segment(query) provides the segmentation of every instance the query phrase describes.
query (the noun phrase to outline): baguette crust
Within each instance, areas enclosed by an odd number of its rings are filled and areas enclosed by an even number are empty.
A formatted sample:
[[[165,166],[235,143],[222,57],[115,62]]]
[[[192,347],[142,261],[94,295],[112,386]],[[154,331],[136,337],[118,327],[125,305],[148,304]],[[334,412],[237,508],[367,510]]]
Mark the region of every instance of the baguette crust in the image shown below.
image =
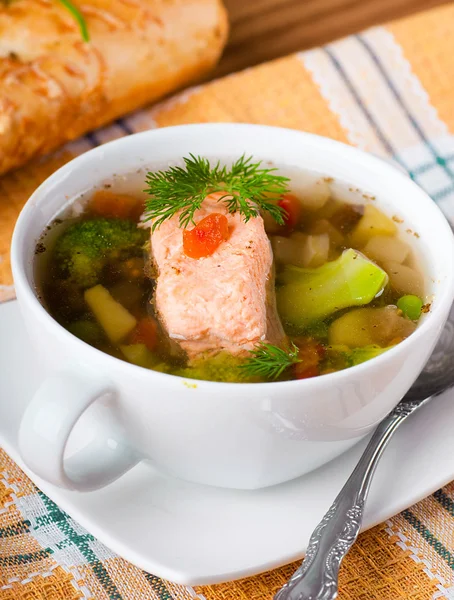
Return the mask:
[[[91,42],[83,43],[77,23],[69,13],[55,0],[15,0],[5,7],[0,1],[0,174],[19,166],[35,156],[46,154],[59,146],[192,82],[201,78],[217,61],[226,41],[228,28],[226,13],[220,0],[81,0],[76,3],[87,21]]]

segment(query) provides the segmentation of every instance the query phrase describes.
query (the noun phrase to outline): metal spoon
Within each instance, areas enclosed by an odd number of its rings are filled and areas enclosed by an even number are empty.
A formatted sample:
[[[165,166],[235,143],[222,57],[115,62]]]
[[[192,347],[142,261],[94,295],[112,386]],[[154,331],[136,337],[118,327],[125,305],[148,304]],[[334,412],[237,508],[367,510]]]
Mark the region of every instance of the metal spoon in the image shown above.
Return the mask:
[[[305,557],[301,565],[288,581],[275,595],[274,600],[334,600],[338,595],[338,575],[341,562],[357,538],[362,522],[365,503],[373,475],[380,458],[390,439],[401,423],[411,414],[426,403],[454,385],[454,371],[452,367],[454,359],[454,304],[441,337],[431,357],[419,377],[408,392],[396,407],[378,426],[353,472],[327,512],[312,534]]]

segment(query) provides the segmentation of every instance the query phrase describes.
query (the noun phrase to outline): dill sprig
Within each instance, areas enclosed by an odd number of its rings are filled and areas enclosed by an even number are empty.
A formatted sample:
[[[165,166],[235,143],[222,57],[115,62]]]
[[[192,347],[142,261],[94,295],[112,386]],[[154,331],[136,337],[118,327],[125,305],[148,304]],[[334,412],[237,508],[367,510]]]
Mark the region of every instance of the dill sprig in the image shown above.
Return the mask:
[[[248,376],[258,376],[270,380],[278,379],[283,372],[292,365],[297,363],[302,362],[298,355],[299,351],[298,347],[294,344],[287,351],[268,343],[261,343],[250,351],[250,356],[245,363],[237,367],[244,371]]]
[[[79,9],[75,6],[71,0],[58,0],[71,14],[78,24],[80,29],[81,35],[84,42],[88,42],[90,38],[87,26],[85,19]],[[11,4],[13,0],[0,0],[0,4],[3,3],[7,7]]]
[[[146,192],[151,196],[146,202],[146,220],[153,220],[153,230],[180,211],[179,224],[184,228],[194,221],[194,214],[201,206],[203,201],[208,194],[219,192],[225,193],[219,200],[225,203],[230,213],[240,212],[246,222],[253,217],[258,216],[260,210],[269,212],[279,224],[284,224],[285,210],[271,201],[273,196],[278,197],[287,191],[288,178],[274,174],[276,169],[261,168],[261,162],[252,162],[252,157],[247,158],[243,155],[230,168],[223,166],[218,162],[212,167],[207,159],[190,154],[190,158],[184,158],[185,167],[171,167],[165,171],[149,172],[146,178],[147,187]]]

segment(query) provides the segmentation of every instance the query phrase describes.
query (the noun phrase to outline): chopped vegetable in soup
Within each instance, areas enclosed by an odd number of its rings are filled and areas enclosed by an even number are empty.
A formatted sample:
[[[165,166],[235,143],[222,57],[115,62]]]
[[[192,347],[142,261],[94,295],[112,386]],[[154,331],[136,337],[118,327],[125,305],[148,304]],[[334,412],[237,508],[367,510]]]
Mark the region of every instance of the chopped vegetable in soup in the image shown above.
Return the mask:
[[[100,350],[138,366],[187,378],[229,382],[264,382],[311,378],[357,365],[382,354],[412,334],[428,304],[424,296],[424,279],[413,253],[394,220],[381,211],[377,203],[359,194],[353,199],[339,183],[301,171],[298,177],[287,177],[244,156],[228,167],[192,155],[180,166],[147,174],[147,196],[137,191],[137,173],[96,190],[82,204],[80,199],[49,228],[39,241],[40,252],[36,254],[36,276],[38,292],[50,314],[73,335]]]

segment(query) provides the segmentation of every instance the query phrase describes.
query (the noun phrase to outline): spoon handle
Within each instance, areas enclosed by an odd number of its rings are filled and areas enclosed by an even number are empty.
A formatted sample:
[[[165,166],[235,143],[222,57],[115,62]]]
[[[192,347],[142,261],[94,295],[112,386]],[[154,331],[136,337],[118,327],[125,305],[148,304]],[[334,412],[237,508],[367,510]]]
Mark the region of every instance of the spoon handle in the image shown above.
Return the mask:
[[[334,600],[338,594],[338,575],[341,562],[357,538],[362,522],[365,502],[373,475],[379,460],[390,439],[397,428],[411,413],[426,401],[407,401],[399,404],[378,426],[353,472],[310,538],[305,558],[302,564],[275,596],[274,600]]]

